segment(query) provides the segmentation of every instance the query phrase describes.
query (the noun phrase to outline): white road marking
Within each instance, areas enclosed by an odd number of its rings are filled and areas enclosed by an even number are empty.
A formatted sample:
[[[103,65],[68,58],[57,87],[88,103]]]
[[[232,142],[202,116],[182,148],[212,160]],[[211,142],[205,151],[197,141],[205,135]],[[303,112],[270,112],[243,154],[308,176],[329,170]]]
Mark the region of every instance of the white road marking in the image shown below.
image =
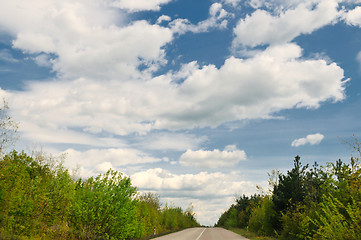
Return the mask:
[[[206,229],[205,227],[204,229],[201,233],[195,240],[199,240],[202,235]]]

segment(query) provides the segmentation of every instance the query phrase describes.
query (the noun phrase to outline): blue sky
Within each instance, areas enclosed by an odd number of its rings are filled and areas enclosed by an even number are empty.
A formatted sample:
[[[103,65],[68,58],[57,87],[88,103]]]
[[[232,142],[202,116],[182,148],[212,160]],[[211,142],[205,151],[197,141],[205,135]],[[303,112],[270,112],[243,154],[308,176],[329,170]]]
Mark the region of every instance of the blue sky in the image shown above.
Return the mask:
[[[320,164],[350,157],[352,150],[342,141],[360,135],[361,77],[361,0],[201,0],[78,0],[74,1],[36,0],[30,2],[14,0],[0,2],[0,96],[8,101],[13,118],[20,123],[20,139],[16,147],[28,151],[41,149],[56,155],[65,154],[64,165],[70,169],[77,169],[81,177],[92,176],[112,168],[125,173],[140,190],[158,192],[164,202],[186,208],[192,203],[200,223],[212,226],[223,211],[229,207],[236,195],[257,193],[256,185],[267,187],[268,172],[277,169],[283,172],[291,168],[294,156],[299,155],[304,164],[316,161]]]

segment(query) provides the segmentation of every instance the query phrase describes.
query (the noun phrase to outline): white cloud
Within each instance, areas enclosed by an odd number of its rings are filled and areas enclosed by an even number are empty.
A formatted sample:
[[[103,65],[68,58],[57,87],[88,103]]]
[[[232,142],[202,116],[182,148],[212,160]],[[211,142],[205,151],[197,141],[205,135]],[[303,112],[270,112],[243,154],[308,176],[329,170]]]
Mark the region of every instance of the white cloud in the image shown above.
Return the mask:
[[[113,163],[108,162],[104,162],[99,164],[94,168],[100,173],[104,173],[111,169],[115,169],[114,168],[112,164]]]
[[[135,149],[123,148],[111,148],[109,149],[93,149],[86,151],[79,151],[72,149],[68,149],[62,153],[66,154],[64,165],[69,169],[74,169],[79,168],[79,175],[82,177],[87,177],[94,176],[100,173],[104,173],[111,168],[117,170],[122,166],[139,164],[152,163],[163,161],[164,160],[152,157]]]
[[[52,67],[51,62],[51,57],[47,54],[41,54],[37,56],[33,58],[33,59],[37,65],[44,67],[48,67],[50,68]]]
[[[168,3],[172,1],[173,0],[113,0],[112,3],[113,6],[128,10],[132,12],[148,10],[153,10],[158,11],[160,10],[160,6]]]
[[[3,30],[8,32],[15,37],[21,32],[25,34],[32,34],[39,33],[36,36],[50,37],[62,35],[64,37],[70,37],[75,33],[73,40],[77,37],[80,32],[84,33],[88,30],[89,26],[98,27],[105,27],[115,23],[121,24],[124,20],[125,16],[115,9],[110,7],[101,0],[94,0],[90,2],[86,0],[65,0],[60,2],[56,0],[34,0],[30,2],[18,0],[2,2],[2,6],[0,10],[0,26]]]
[[[115,14],[115,9],[107,5],[101,0],[96,0],[91,3],[83,0],[73,1],[67,0],[59,2],[52,0],[48,1],[42,0],[33,1],[29,4],[19,0],[15,0],[2,5],[0,12],[0,28],[4,29],[14,36],[13,46],[25,52],[36,54],[51,53],[53,58],[47,61],[59,75],[70,78],[83,77],[104,79],[137,77],[141,75],[137,68],[141,65],[146,65],[149,73],[156,70],[158,66],[165,63],[163,47],[173,39],[171,30],[160,26],[156,24],[152,25],[145,21],[134,21],[129,24],[125,23],[124,19],[127,15],[119,13]]]
[[[307,144],[314,145],[320,144],[323,139],[324,139],[324,135],[323,135],[319,133],[315,133],[317,134],[312,134],[308,135],[304,138],[295,139],[291,144],[291,146],[296,147],[302,146]]]
[[[244,19],[241,19],[234,29],[234,32],[236,36],[233,42],[233,47],[244,46],[254,47],[259,45],[276,44],[281,44],[289,42],[301,34],[310,34],[315,30],[332,23],[339,17],[338,6],[338,0],[322,0],[317,3],[316,7],[312,4],[302,2],[296,5],[294,8],[288,9],[277,14],[259,9]]]
[[[153,71],[165,61],[164,46],[173,40],[173,29],[152,25],[145,21],[138,21],[127,24],[113,24],[118,20],[109,6],[104,6],[100,0],[87,4],[84,0],[63,2],[38,0],[28,4],[15,0],[4,4],[0,11],[0,24],[5,29],[10,29],[14,36],[14,46],[26,51],[40,54],[35,59],[41,65],[49,63],[58,74],[58,78],[48,82],[28,82],[25,91],[9,93],[8,101],[12,103],[15,117],[22,120],[24,134],[37,139],[41,142],[85,142],[90,145],[95,144],[94,134],[105,133],[116,135],[125,135],[136,132],[144,135],[154,129],[168,130],[191,129],[198,127],[215,127],[227,122],[248,119],[269,118],[280,110],[298,107],[317,108],[321,103],[329,100],[338,101],[344,99],[344,91],[343,70],[334,63],[329,64],[326,60],[301,59],[302,49],[294,44],[287,44],[271,47],[247,59],[229,57],[219,69],[212,65],[199,66],[196,61],[186,64],[179,72],[171,72],[152,78],[148,73]],[[209,10],[211,24],[200,22],[195,29],[207,29],[215,23],[220,24],[227,16],[220,3],[214,3]],[[142,64],[146,64],[146,71],[136,69]],[[314,10],[326,8],[320,5]],[[37,135],[34,129],[41,130]],[[177,83],[180,78],[185,81]],[[88,136],[90,141],[84,141]]]
[[[160,16],[157,20],[156,23],[159,24],[165,21],[166,22],[167,22],[171,21],[171,17],[170,17],[166,15],[164,15]]]
[[[163,205],[167,204],[171,206],[178,206],[185,210],[191,205],[194,207],[195,216],[198,222],[199,222],[203,225],[208,226],[213,226],[217,221],[223,212],[227,210],[231,205],[235,203],[235,196],[230,197],[218,198],[214,199],[212,198],[205,200],[194,198],[170,197],[165,198],[161,196],[160,200],[163,204]]]
[[[350,25],[361,27],[361,7],[359,6],[357,6],[357,7],[351,10],[344,12],[343,17],[346,23]]]
[[[179,164],[186,166],[194,166],[200,168],[214,168],[231,167],[235,165],[241,161],[247,159],[246,154],[243,150],[239,150],[236,146],[232,145],[228,145],[223,151],[216,149],[212,151],[202,150],[192,151],[194,150],[188,150],[182,154],[179,160]]]
[[[125,135],[136,132],[144,135],[153,129],[169,130],[192,129],[196,127],[215,127],[227,122],[248,119],[269,118],[280,110],[304,107],[309,108],[317,108],[325,101],[340,101],[344,99],[344,71],[334,63],[329,63],[321,59],[315,60],[311,59],[305,60],[300,59],[303,50],[294,43],[275,47],[271,47],[249,59],[240,59],[232,57],[226,60],[223,66],[218,69],[214,65],[199,66],[195,63],[190,63],[174,74],[169,73],[145,81],[141,80],[125,81],[97,81],[84,78],[80,78],[73,81],[57,80],[46,82],[30,82],[26,91],[8,93],[7,99],[11,103],[15,119],[21,119],[24,126],[21,130],[26,134],[35,138],[40,138],[39,134],[33,134],[39,129],[44,141],[58,141],[62,135],[49,133],[76,133],[82,135],[81,139],[87,136],[93,137],[97,133],[108,133],[114,135]],[[185,80],[181,84],[174,83],[180,76]],[[67,138],[63,135],[64,141],[71,139],[72,135]]]
[[[256,187],[248,181],[239,180],[239,173],[224,174],[219,172],[214,173],[202,172],[195,174],[174,174],[166,170],[159,168],[155,169],[149,169],[145,171],[135,173],[131,175],[132,183],[137,186],[142,190],[147,191],[157,191],[164,194],[161,196],[168,197],[174,197],[178,196],[182,197],[203,199],[212,198],[210,197],[217,198],[229,197],[240,191],[247,193],[251,193],[250,189]]]
[[[146,170],[131,175],[132,183],[139,188],[140,191],[155,191],[161,194],[162,200],[174,205],[187,208],[190,203],[194,205],[198,220],[203,224],[214,224],[222,213],[229,205],[233,203],[235,194],[240,193],[248,195],[254,194],[256,188],[255,184],[240,178],[240,174],[236,172],[232,172],[228,174],[219,173],[219,172],[214,173],[202,172],[195,174],[175,174],[160,168]]]
[[[227,18],[231,18],[234,16],[233,15],[229,13],[222,8],[222,4],[218,3],[214,3],[210,6],[209,13],[209,18],[196,24],[192,24],[188,19],[176,19],[169,23],[169,25],[171,29],[174,33],[183,34],[187,32],[199,33],[203,32],[207,32],[209,29],[214,28],[225,29],[227,26],[228,22]]]

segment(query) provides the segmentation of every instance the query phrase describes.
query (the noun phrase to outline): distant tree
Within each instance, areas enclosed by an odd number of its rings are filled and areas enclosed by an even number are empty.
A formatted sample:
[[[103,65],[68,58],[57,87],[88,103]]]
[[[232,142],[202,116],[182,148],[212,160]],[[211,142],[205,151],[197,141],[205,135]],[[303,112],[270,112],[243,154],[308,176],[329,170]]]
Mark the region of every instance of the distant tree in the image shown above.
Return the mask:
[[[8,113],[9,109],[9,107],[6,101],[4,100],[3,99],[2,106],[0,106],[0,157],[4,155],[4,151],[9,147],[16,141],[17,137],[18,123],[16,123]]]
[[[146,203],[154,208],[154,209],[159,210],[161,206],[160,205],[160,198],[159,194],[150,192],[146,193],[144,193],[137,198],[141,201],[147,202]]]
[[[279,177],[279,184],[274,187],[272,199],[274,203],[275,209],[276,211],[281,212],[289,208],[298,203],[303,203],[306,195],[304,183],[306,171],[309,165],[302,166],[299,155],[297,155],[294,160],[294,166],[291,171],[287,171],[286,175],[281,174]]]

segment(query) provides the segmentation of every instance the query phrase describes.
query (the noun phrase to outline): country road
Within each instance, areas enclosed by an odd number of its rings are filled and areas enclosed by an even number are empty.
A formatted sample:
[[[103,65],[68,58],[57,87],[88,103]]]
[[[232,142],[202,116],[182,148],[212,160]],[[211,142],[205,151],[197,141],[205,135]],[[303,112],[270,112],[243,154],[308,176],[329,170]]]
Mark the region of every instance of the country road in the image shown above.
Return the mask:
[[[226,230],[222,228],[190,228],[192,229],[188,229],[161,237],[155,238],[157,240],[247,240],[247,238],[241,236],[230,231]]]

